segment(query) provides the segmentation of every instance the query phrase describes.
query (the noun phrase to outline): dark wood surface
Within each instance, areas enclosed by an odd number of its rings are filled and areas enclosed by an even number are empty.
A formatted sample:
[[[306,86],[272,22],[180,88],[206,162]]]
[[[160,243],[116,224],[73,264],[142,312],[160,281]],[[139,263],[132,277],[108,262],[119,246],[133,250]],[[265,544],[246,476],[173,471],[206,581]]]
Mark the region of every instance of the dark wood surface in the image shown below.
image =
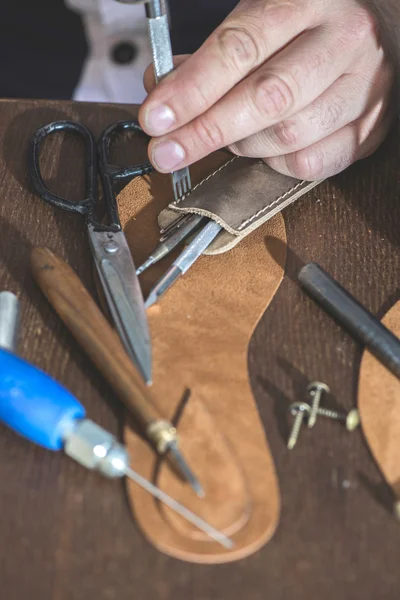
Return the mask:
[[[297,448],[291,454],[284,448],[288,431],[287,403],[305,396],[306,384],[312,379],[324,380],[332,389],[329,405],[348,409],[355,404],[361,349],[301,292],[293,280],[300,261],[316,260],[372,311],[382,315],[400,296],[400,180],[398,131],[395,127],[384,147],[373,157],[326,183],[284,212],[290,249],[285,280],[253,335],[249,355],[251,381],[276,464],[282,496],[282,513],[279,527],[272,541],[261,552],[236,564],[211,567],[186,564],[158,553],[144,538],[132,519],[122,481],[110,482],[84,470],[64,456],[36,448],[0,425],[0,598],[6,600],[171,600],[176,598],[199,600],[310,600],[397,600],[400,596],[400,527],[390,515],[391,497],[359,431],[350,435],[336,422],[327,422],[304,434]],[[91,292],[95,293],[91,257],[83,224],[78,216],[55,211],[30,194],[26,168],[27,140],[38,126],[59,118],[79,118],[97,134],[113,120],[130,117],[134,111],[124,107],[25,102],[1,102],[0,107],[0,184],[0,287],[19,293],[22,303],[21,354],[62,382],[86,405],[89,416],[118,435],[122,427],[122,411],[109,389],[35,286],[28,263],[32,244],[46,245],[72,265]],[[60,141],[51,141],[42,165],[55,185],[60,179],[59,190],[77,198],[82,188],[79,147],[73,142],[64,145],[60,154]]]

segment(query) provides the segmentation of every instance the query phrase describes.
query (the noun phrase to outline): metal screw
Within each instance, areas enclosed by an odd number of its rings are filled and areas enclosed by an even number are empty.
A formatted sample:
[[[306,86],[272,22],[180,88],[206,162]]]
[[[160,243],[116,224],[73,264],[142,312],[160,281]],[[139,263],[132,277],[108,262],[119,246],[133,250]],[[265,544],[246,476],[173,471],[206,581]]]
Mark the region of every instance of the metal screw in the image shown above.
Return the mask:
[[[337,420],[344,421],[346,426],[346,428],[349,432],[353,431],[358,427],[360,423],[360,418],[358,409],[353,409],[346,413],[339,413],[339,412],[322,408],[319,408],[317,414],[324,417]]]
[[[308,420],[308,428],[312,428],[315,424],[317,419],[318,411],[320,405],[321,399],[324,393],[329,393],[330,391],[329,387],[325,384],[319,381],[315,381],[310,383],[307,389],[310,394],[313,398],[311,409]]]
[[[110,241],[104,244],[104,248],[106,252],[111,254],[116,253],[119,249],[119,247],[117,243],[113,240]]]
[[[295,418],[288,442],[287,447],[289,450],[293,449],[297,442],[303,422],[305,416],[310,413],[311,408],[310,405],[304,402],[296,402],[290,406],[290,410],[291,414],[295,416]]]

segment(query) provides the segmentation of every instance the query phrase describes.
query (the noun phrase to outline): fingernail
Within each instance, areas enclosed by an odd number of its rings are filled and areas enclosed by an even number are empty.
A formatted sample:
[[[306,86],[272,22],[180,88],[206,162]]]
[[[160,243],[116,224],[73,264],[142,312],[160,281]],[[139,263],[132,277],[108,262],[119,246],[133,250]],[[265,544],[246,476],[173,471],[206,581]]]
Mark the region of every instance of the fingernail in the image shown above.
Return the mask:
[[[148,130],[151,135],[157,136],[166,133],[169,129],[175,122],[175,116],[172,110],[168,106],[164,105],[160,105],[153,109],[148,112],[146,122]]]
[[[185,151],[181,145],[173,141],[167,141],[165,142],[161,142],[154,146],[152,157],[152,161],[157,169],[170,172],[175,170],[183,161],[185,157]]]

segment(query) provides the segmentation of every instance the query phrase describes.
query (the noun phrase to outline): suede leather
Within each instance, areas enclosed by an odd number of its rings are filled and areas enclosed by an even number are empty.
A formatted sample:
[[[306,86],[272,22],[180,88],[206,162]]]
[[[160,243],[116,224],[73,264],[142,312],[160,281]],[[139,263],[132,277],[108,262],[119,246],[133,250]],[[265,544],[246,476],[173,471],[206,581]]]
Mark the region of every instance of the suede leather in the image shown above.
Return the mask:
[[[254,553],[272,537],[278,524],[280,509],[280,495],[273,461],[249,383],[247,359],[248,344],[255,326],[274,296],[282,281],[286,239],[283,218],[278,214],[231,251],[215,257],[203,256],[148,313],[153,353],[153,396],[161,413],[171,420],[186,397],[178,425],[183,453],[205,489],[206,499],[198,499],[189,486],[182,482],[165,461],[157,472],[155,452],[126,422],[125,439],[133,467],[213,525],[233,538],[236,547],[226,550],[154,500],[133,483],[127,481],[128,496],[136,521],[149,541],[159,550],[182,560],[209,564],[224,563],[241,559]],[[150,176],[135,179],[118,196],[119,215],[135,262],[138,266],[150,253],[158,239],[157,216],[172,198],[170,177],[155,173]],[[192,176],[195,184],[213,171],[227,159],[219,152],[193,167]],[[173,257],[143,273],[141,282],[145,295]],[[280,241],[275,251],[281,255],[278,261],[273,259],[265,240],[274,238]]]
[[[390,372],[369,352],[365,351],[361,362],[359,378],[358,401],[362,428],[371,451],[386,481],[391,488],[395,497],[400,501],[400,413],[399,409],[400,395],[400,381]],[[400,338],[400,302],[397,302],[383,318],[383,323],[396,335]]]
[[[160,226],[164,226],[173,219],[176,212],[201,214],[218,222],[224,230],[204,254],[219,254],[232,248],[251,232],[320,183],[302,181],[277,173],[261,160],[234,156],[226,154],[226,159],[222,166],[218,163],[218,168],[199,183],[194,186],[190,194],[180,200],[170,203],[168,209],[161,214],[159,220]]]

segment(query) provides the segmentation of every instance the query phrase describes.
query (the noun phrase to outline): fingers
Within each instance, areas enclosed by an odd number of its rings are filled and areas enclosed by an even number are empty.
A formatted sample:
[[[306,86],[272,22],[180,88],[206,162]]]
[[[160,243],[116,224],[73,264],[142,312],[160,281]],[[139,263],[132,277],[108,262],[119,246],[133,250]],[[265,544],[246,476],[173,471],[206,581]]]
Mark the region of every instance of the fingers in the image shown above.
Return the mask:
[[[382,97],[389,95],[392,82],[392,69],[387,66],[383,66],[381,59],[375,69],[380,72],[379,81],[364,77],[359,74],[348,74],[341,77],[319,97],[305,108],[295,115],[238,142],[229,146],[229,150],[237,155],[258,158],[270,157],[283,155],[300,150],[312,145],[358,119]]]
[[[265,159],[266,163],[275,170],[283,174],[302,180],[313,181],[327,178],[337,174],[349,166],[354,162],[371,154],[377,149],[387,134],[393,117],[393,112],[386,109],[383,102],[380,102],[364,117],[348,125],[331,135],[307,148],[291,154]]]
[[[292,40],[309,26],[311,20],[310,11],[304,8],[305,2],[282,2],[278,0],[253,0],[241,2],[238,6],[197,52],[178,69],[157,86],[142,105],[139,115],[140,124],[149,135],[159,136],[184,125],[203,113],[219,100],[234,86]]]
[[[146,92],[149,93],[153,90],[156,85],[154,70],[153,64],[150,64],[145,71],[143,78],[143,81]],[[174,68],[177,68],[191,56],[188,54],[186,55],[180,55],[174,56],[173,60],[174,64]]]
[[[228,94],[202,115],[187,125],[175,131],[169,136],[154,139],[149,145],[149,155],[156,169],[162,172],[168,172],[190,164],[223,147],[232,144],[294,115],[316,99],[337,80],[348,67],[349,61],[353,60],[354,50],[351,46],[351,40],[346,39],[346,47],[343,46],[343,33],[335,27],[330,30],[324,27],[313,30],[302,35],[231,90]],[[190,62],[190,58],[181,68],[185,69]]]

